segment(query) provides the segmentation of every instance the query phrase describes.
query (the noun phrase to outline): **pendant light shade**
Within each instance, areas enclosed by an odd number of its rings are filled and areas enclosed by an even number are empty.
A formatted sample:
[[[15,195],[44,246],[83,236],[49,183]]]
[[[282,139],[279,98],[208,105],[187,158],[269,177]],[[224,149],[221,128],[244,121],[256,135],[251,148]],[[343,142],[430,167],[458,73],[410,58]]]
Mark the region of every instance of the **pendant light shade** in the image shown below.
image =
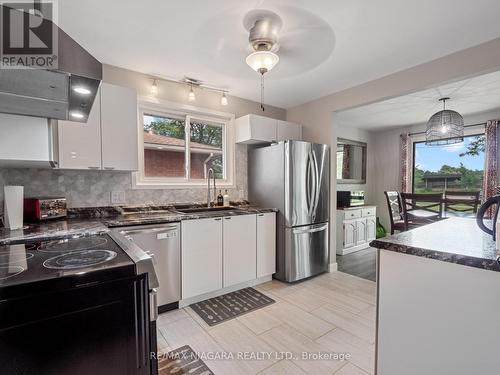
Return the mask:
[[[279,62],[279,57],[274,53],[270,51],[256,51],[248,55],[246,59],[246,63],[254,70],[259,73],[263,74],[272,70],[275,65]]]
[[[442,98],[438,100],[443,101],[443,110],[440,111],[431,116],[427,123],[426,134],[426,145],[445,145],[459,143],[463,142],[464,134],[464,121],[462,115],[455,111],[446,109],[445,106],[446,101],[450,98]]]

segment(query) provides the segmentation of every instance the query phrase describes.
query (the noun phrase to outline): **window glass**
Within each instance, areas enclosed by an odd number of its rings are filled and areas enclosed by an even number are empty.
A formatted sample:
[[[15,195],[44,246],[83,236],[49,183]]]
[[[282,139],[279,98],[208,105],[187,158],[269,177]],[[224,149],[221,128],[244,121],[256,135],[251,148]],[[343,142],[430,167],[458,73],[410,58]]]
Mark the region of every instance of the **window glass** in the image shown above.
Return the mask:
[[[190,120],[190,175],[192,179],[203,179],[207,177],[209,168],[213,168],[216,179],[224,179],[224,154],[223,152],[224,128],[222,124],[205,123],[197,120]]]
[[[144,136],[144,176],[149,177],[184,177],[186,164],[185,119],[172,117],[166,117],[148,114],[144,114],[143,118]]]
[[[440,146],[426,145],[425,142],[419,142],[414,145],[413,193],[441,193],[445,191],[450,192],[466,192],[481,191],[483,178],[484,166],[484,135],[464,136],[464,142],[460,143]]]

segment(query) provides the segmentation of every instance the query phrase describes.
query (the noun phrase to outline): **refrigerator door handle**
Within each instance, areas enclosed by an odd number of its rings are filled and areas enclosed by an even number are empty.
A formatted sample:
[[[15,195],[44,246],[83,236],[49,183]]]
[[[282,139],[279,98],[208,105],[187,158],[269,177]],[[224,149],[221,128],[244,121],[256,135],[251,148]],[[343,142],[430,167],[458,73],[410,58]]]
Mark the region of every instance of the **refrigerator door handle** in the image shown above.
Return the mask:
[[[312,174],[310,174],[310,178],[307,183],[309,187],[310,184],[312,188],[312,190],[310,198],[310,203],[308,209],[308,216],[312,216],[315,211],[315,204],[318,191],[317,186],[317,166],[315,162],[315,157],[312,151],[310,151],[308,155],[308,162],[310,166],[310,170],[312,171]]]
[[[319,201],[320,193],[320,187],[322,176],[323,167],[320,172],[317,159],[316,154],[313,149],[312,154],[315,170],[315,194],[313,207],[312,214],[316,214]]]
[[[295,229],[293,230],[293,234],[306,234],[318,232],[326,230],[328,228],[328,224],[326,224],[320,227],[317,227],[309,229]]]
[[[311,173],[312,169],[311,164],[311,160],[310,153],[309,153],[307,158],[305,186],[306,194],[306,200],[307,212],[310,217],[311,214],[313,201],[311,188]]]

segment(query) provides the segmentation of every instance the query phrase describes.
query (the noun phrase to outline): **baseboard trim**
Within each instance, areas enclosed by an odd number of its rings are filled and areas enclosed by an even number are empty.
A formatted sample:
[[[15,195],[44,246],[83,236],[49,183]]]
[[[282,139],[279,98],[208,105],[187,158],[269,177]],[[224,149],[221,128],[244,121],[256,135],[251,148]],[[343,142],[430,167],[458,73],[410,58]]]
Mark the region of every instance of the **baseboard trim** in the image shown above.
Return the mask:
[[[352,253],[369,248],[369,243],[365,243],[360,245],[351,247],[344,249],[337,250],[337,255],[346,255]]]
[[[195,303],[211,298],[215,297],[241,289],[258,285],[272,280],[272,275],[268,275],[270,276],[265,276],[242,283],[218,290],[200,295],[198,296],[192,297],[179,301],[179,308],[183,308]]]

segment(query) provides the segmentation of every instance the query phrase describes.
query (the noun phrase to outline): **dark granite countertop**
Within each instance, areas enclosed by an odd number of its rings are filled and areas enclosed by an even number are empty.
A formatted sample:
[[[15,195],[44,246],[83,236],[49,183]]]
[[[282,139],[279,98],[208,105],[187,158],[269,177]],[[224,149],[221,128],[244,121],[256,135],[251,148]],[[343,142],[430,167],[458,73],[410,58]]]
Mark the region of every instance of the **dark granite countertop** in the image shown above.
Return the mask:
[[[23,229],[15,230],[0,228],[0,245],[4,245],[32,239],[48,239],[65,238],[73,236],[87,236],[108,232],[109,228],[126,226],[160,224],[180,221],[215,217],[244,215],[271,212],[278,212],[273,208],[263,208],[240,204],[230,211],[221,211],[190,213],[186,214],[175,211],[174,206],[139,206],[122,208],[118,207],[100,207],[94,208],[72,209],[68,219],[51,221],[35,224],[27,224]],[[194,208],[203,206],[194,204],[188,206]]]
[[[5,228],[0,228],[0,246],[28,240],[36,240],[66,238],[73,236],[87,236],[105,233],[109,231],[109,230],[101,221],[91,220],[67,219],[69,220],[62,220],[50,221],[37,224],[26,224],[22,229],[12,230]]]
[[[417,256],[488,270],[500,272],[500,263],[499,258],[500,254],[496,249],[496,245],[491,236],[483,232],[477,225],[475,219],[469,218],[450,218],[388,237],[371,241],[370,246],[381,249]]]

